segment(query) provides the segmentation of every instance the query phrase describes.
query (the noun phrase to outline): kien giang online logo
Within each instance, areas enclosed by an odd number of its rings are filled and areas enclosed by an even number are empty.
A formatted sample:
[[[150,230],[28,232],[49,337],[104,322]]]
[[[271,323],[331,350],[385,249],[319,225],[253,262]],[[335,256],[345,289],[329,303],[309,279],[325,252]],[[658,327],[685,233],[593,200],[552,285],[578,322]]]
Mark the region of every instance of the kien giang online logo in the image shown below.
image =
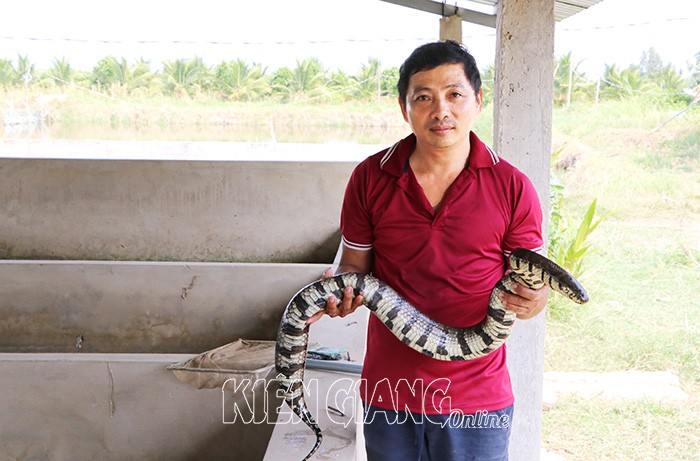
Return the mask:
[[[465,414],[459,409],[453,409],[447,391],[450,385],[450,379],[440,378],[432,381],[416,380],[410,383],[406,380],[400,380],[393,385],[386,379],[378,382],[373,390],[367,389],[367,395],[372,395],[371,401],[384,403],[388,402],[389,408],[398,409],[397,398],[399,391],[408,391],[415,397],[420,396],[424,413],[413,413],[407,409],[374,411],[370,414],[365,414],[361,422],[369,423],[378,418],[385,418],[388,424],[401,424],[410,418],[414,423],[430,422],[454,428],[508,428],[510,424],[509,416],[483,410],[475,413]],[[224,424],[233,424],[239,422],[246,424],[277,424],[298,423],[300,419],[283,400],[284,392],[279,386],[278,381],[266,379],[242,379],[230,378],[222,385],[222,419]],[[319,380],[314,377],[303,382],[304,399],[313,417],[318,421],[319,412],[325,412],[331,422],[346,427],[357,422],[361,380],[349,378],[341,378],[333,381],[325,391],[320,391]],[[450,416],[438,420],[430,413]]]

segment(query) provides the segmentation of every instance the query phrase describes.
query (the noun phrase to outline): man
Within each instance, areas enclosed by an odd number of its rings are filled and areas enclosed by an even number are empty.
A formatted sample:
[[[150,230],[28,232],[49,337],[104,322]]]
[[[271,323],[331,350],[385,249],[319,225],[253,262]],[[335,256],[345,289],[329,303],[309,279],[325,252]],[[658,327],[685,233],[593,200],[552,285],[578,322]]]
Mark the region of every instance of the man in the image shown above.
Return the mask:
[[[485,318],[490,291],[505,272],[505,257],[518,246],[538,251],[542,245],[542,213],[535,190],[526,176],[493,152],[471,130],[482,108],[481,80],[474,58],[459,44],[450,41],[426,44],[416,49],[400,68],[399,106],[413,134],[365,160],[354,171],[347,188],[341,216],[342,250],[338,271],[372,272],[433,320],[459,327],[473,326]],[[368,460],[408,460],[507,459],[514,399],[507,367],[505,345],[483,358],[467,361],[439,361],[420,354],[401,343],[376,317],[370,316],[366,355],[363,369],[361,395],[366,409],[364,430]],[[502,300],[521,320],[536,316],[545,306],[549,289],[532,290],[519,286],[514,295],[503,293]],[[329,299],[325,311],[329,316],[347,316],[363,302],[348,290],[342,300]]]

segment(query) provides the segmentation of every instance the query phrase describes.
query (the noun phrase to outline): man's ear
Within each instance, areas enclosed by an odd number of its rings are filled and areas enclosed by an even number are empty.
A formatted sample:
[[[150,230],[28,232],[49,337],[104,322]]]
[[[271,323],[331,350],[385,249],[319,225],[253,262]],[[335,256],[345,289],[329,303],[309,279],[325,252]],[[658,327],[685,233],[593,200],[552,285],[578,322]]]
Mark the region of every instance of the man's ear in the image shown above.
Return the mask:
[[[399,95],[398,100],[401,110],[403,116],[405,121],[407,122],[409,121],[408,119],[405,103]]]

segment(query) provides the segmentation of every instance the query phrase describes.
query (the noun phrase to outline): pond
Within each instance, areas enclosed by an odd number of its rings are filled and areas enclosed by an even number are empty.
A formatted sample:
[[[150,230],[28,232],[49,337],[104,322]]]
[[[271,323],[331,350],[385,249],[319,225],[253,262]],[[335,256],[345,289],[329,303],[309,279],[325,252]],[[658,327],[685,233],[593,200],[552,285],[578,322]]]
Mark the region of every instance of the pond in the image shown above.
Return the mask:
[[[270,122],[265,124],[196,124],[131,126],[88,123],[80,124],[26,122],[0,125],[0,157],[15,158],[112,159],[210,161],[309,161],[332,162],[344,161],[357,162],[407,136],[409,126],[369,127],[303,126],[274,125]]]
[[[267,143],[271,142],[288,143],[327,143],[332,142],[389,145],[409,134],[409,126],[362,127],[350,126],[326,126],[310,125],[306,126],[275,124],[270,121],[258,124],[226,124],[220,123],[163,125],[151,124],[143,126],[115,124],[77,123],[42,123],[29,119],[25,122],[0,125],[0,133],[4,139],[81,140],[130,141],[181,141],[185,142],[208,141]]]

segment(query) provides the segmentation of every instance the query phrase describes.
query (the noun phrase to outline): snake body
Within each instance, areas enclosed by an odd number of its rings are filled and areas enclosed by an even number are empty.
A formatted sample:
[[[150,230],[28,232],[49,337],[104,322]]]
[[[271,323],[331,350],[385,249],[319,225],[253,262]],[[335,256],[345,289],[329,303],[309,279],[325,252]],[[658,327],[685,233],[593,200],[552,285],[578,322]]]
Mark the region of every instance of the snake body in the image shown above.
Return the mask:
[[[584,289],[571,274],[547,258],[528,250],[520,248],[510,254],[508,261],[511,271],[502,278],[492,290],[485,319],[475,326],[464,328],[453,327],[436,322],[428,318],[387,285],[371,275],[360,273],[346,273],[312,283],[303,288],[290,300],[282,317],[276,342],[275,361],[278,381],[286,403],[316,434],[316,443],[304,460],[310,459],[322,443],[322,432],[306,406],[303,390],[309,327],[306,320],[325,308],[326,299],[332,295],[342,300],[344,287],[351,286],[356,295],[362,293],[365,304],[402,342],[415,350],[438,360],[471,360],[484,356],[500,347],[509,335],[517,315],[505,308],[498,295],[501,290],[511,292],[515,282],[536,290],[546,284],[556,291],[579,303],[584,303],[589,299]]]

